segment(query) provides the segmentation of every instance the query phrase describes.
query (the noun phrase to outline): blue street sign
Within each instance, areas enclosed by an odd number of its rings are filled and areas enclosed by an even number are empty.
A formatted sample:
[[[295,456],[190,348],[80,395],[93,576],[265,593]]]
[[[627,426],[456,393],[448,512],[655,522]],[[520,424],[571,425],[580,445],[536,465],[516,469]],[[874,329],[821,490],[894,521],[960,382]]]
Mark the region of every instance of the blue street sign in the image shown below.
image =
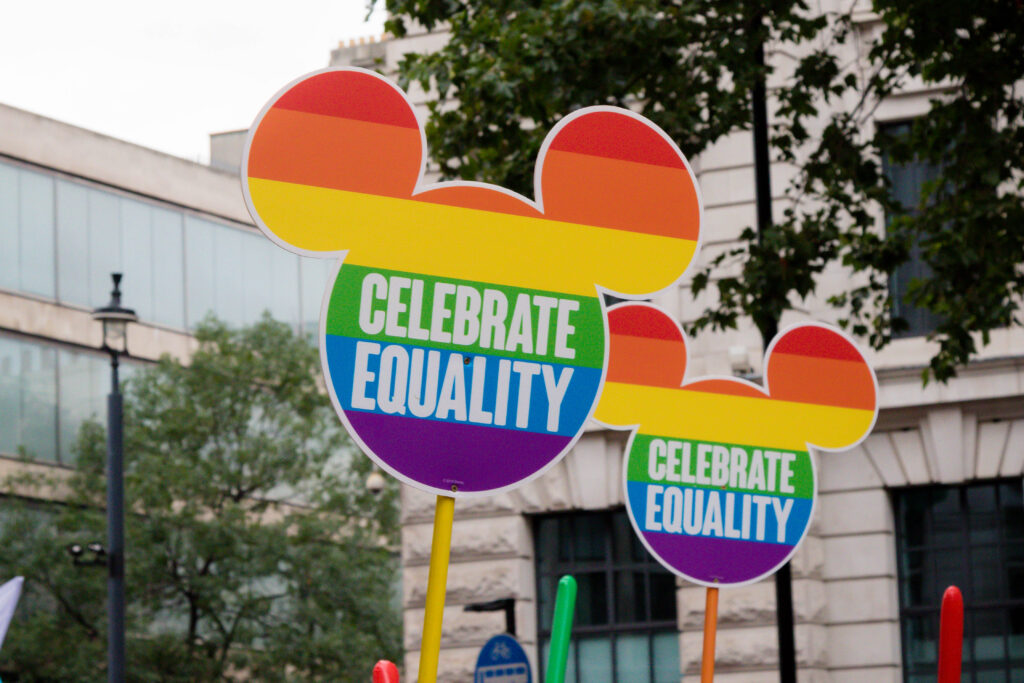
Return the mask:
[[[502,634],[493,637],[483,646],[478,657],[475,670],[474,683],[532,683],[531,669],[525,651],[515,638],[506,634]]]

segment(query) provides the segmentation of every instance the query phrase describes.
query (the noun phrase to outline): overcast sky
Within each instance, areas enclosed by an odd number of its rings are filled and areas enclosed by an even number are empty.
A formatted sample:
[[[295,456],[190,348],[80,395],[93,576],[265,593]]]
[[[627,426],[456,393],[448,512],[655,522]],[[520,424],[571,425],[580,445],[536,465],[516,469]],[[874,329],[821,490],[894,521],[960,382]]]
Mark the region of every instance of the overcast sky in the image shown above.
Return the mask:
[[[299,75],[327,66],[330,51],[342,40],[382,33],[383,12],[376,12],[366,24],[366,0],[178,0],[158,2],[147,0],[0,0],[0,102],[196,161],[208,160],[208,133],[248,127],[264,103],[279,89]]]

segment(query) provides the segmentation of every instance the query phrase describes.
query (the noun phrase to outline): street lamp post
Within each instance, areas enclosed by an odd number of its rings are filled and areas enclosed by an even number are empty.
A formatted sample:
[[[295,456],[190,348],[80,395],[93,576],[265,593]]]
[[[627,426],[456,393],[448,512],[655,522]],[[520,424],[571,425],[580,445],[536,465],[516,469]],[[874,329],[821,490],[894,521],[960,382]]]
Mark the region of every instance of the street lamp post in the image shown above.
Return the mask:
[[[111,357],[112,378],[111,391],[108,397],[107,466],[107,506],[108,542],[107,555],[108,577],[108,683],[125,683],[125,612],[124,569],[124,493],[122,429],[123,425],[122,400],[119,384],[119,357],[127,353],[127,324],[138,320],[135,311],[122,307],[120,289],[121,273],[112,273],[113,287],[110,304],[93,311],[92,318],[103,322],[103,348]]]

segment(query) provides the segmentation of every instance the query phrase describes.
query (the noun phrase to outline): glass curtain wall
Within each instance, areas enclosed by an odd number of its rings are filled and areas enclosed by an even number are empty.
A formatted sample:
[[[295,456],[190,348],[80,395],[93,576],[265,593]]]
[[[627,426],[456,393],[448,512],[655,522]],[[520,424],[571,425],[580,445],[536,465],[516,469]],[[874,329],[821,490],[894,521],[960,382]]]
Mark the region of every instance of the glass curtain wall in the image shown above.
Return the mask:
[[[74,463],[74,447],[80,426],[86,419],[94,419],[106,424],[106,397],[110,389],[110,365],[108,356],[21,338],[0,336],[0,456],[26,456],[37,461],[69,465]],[[121,362],[122,380],[129,379],[136,366],[133,362]]]
[[[200,215],[168,204],[115,191],[81,181],[0,161],[0,245],[0,288],[89,309],[106,304],[109,300],[111,272],[122,272],[125,301],[144,322],[188,331],[210,313],[236,327],[257,321],[264,312],[306,334],[317,331],[322,296],[334,263],[328,260],[298,257],[281,249],[250,227]]]

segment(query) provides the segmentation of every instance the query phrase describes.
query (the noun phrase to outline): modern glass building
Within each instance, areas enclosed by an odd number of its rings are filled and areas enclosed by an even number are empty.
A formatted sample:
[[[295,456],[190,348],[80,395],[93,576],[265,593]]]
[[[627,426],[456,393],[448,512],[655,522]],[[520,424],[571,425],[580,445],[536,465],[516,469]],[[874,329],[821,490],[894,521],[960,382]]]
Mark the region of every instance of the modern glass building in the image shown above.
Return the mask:
[[[111,272],[123,272],[124,301],[139,315],[140,328],[132,331],[129,366],[186,350],[189,331],[210,313],[232,325],[252,324],[264,311],[306,333],[315,333],[330,262],[299,257],[276,247],[253,227],[242,204],[236,175],[154,152],[2,106],[0,135],[0,350],[0,456],[13,457],[22,452],[40,463],[70,464],[70,446],[83,419],[102,416],[109,383],[109,363],[83,316],[110,300]],[[110,167],[98,175],[82,159],[75,145],[110,160]],[[66,144],[55,150],[15,135],[25,129],[41,143],[43,136],[61,133]],[[147,167],[149,187],[136,181],[137,175],[120,169]],[[208,200],[212,188],[224,186],[216,202]],[[177,182],[160,183],[162,174]]]

